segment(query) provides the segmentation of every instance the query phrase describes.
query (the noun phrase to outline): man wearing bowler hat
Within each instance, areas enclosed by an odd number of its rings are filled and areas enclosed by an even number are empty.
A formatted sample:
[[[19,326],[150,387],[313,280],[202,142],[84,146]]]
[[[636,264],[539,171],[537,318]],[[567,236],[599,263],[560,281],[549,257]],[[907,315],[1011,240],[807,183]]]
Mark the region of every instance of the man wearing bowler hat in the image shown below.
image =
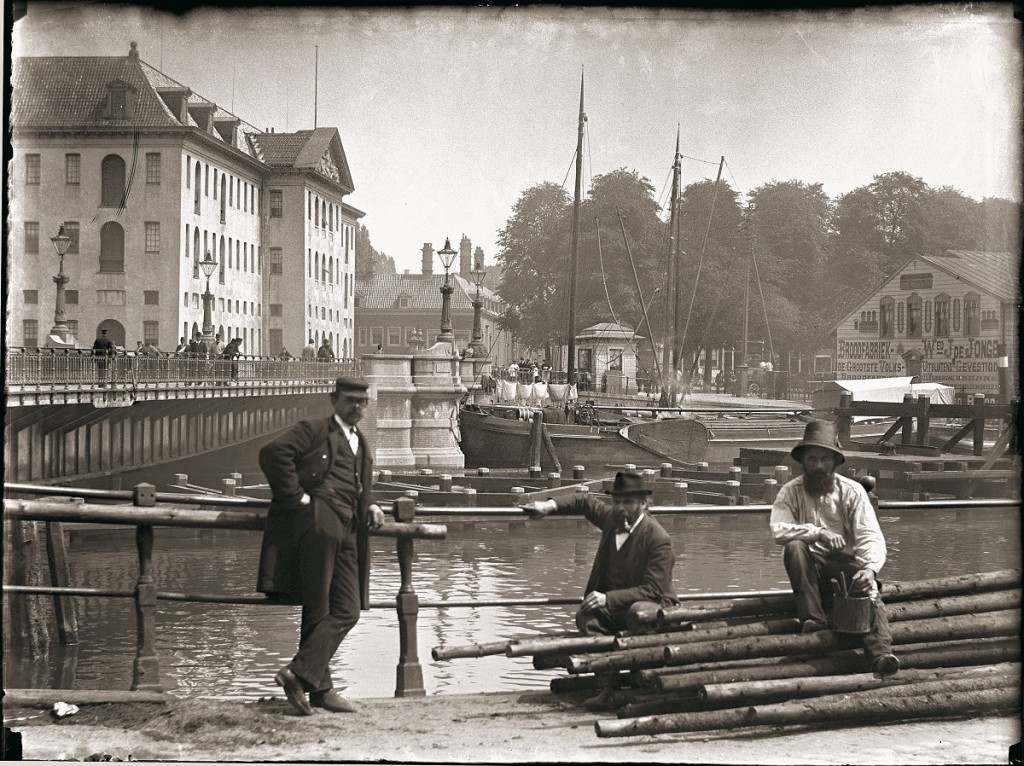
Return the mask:
[[[771,512],[770,525],[775,541],[784,547],[784,563],[796,598],[797,612],[804,634],[829,628],[826,609],[832,606],[834,588],[844,582],[851,596],[868,596],[872,602],[870,628],[863,641],[873,672],[884,677],[897,673],[901,664],[891,651],[891,637],[885,608],[879,596],[878,574],[886,560],[886,545],[873,507],[863,486],[857,481],[836,473],[835,469],[845,461],[833,423],[825,421],[810,421],[806,427],[803,440],[792,449],[791,456],[803,467],[803,474],[784,485],[779,491]]]
[[[582,635],[602,634],[609,635],[629,627],[633,616],[640,612],[678,604],[673,592],[672,574],[675,558],[668,532],[648,513],[651,490],[645,487],[642,476],[634,471],[618,471],[609,492],[611,505],[581,493],[561,500],[535,501],[522,507],[534,518],[542,518],[554,512],[580,513],[601,530],[601,537],[580,610],[576,613],[576,623]],[[584,704],[593,709],[603,709],[611,703],[611,680],[616,674],[597,674],[601,692]]]
[[[289,702],[303,715],[311,715],[315,706],[333,713],[354,712],[358,708],[334,689],[329,665],[341,642],[359,619],[360,609],[368,608],[369,555],[368,532],[384,524],[383,510],[370,500],[372,458],[364,435],[356,428],[368,399],[368,384],[360,378],[338,377],[330,397],[335,412],[329,419],[301,421],[259,450],[260,464],[272,491],[261,553],[257,590],[285,602],[302,604],[299,648],[292,661],[277,673],[274,680],[282,686]]]

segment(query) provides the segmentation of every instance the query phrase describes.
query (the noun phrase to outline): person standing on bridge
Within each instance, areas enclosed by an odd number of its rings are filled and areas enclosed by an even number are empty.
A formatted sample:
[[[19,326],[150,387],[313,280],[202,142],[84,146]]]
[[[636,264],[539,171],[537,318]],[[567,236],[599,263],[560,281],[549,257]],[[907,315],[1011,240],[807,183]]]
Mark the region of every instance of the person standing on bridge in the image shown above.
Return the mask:
[[[114,344],[108,336],[108,329],[101,329],[101,335],[95,339],[93,346],[93,353],[96,360],[96,372],[100,387],[106,387],[109,374],[108,372],[109,360],[114,354]]]
[[[317,353],[317,359],[321,362],[328,362],[333,361],[335,357],[330,341],[325,337]]]
[[[866,595],[872,601],[869,632],[862,638],[874,674],[884,677],[897,673],[900,667],[899,659],[891,652],[891,636],[885,607],[879,595],[878,573],[886,561],[886,545],[875,511],[864,487],[857,481],[837,473],[835,469],[846,460],[840,448],[834,423],[817,420],[808,422],[802,441],[791,450],[792,458],[803,467],[803,474],[784,485],[779,491],[771,511],[770,526],[776,543],[784,546],[783,560],[796,599],[797,613],[804,634],[829,629],[826,611],[833,603],[833,582],[848,582],[850,595]]]
[[[522,508],[534,518],[542,518],[556,511],[582,514],[602,532],[580,610],[576,614],[576,623],[581,635],[610,634],[629,628],[638,613],[678,604],[673,591],[673,570],[675,558],[669,534],[649,513],[650,489],[645,487],[642,476],[634,471],[618,471],[609,492],[611,504],[580,494],[558,500],[533,501]],[[608,709],[612,702],[614,673],[598,675],[599,693],[585,702],[585,706],[594,710]]]
[[[369,531],[384,524],[384,512],[370,497],[372,460],[369,445],[357,427],[368,399],[368,384],[362,379],[339,376],[330,397],[335,414],[326,420],[303,420],[262,448],[258,459],[272,491],[261,552],[257,590],[288,603],[302,604],[299,648],[292,661],[277,673],[274,680],[282,686],[289,702],[303,715],[311,715],[315,706],[331,712],[355,712],[358,707],[335,691],[329,665],[342,640],[358,621],[361,610],[369,606]]]
[[[315,341],[313,337],[310,337],[307,345],[301,350],[301,360],[315,360],[316,356],[316,352]]]

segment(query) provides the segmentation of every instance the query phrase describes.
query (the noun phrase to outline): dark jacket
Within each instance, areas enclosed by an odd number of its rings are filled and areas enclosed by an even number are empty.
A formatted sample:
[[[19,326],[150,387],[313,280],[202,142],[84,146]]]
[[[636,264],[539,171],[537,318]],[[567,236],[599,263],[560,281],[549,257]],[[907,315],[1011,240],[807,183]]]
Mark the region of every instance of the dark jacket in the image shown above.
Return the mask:
[[[667,607],[679,603],[673,592],[672,573],[675,559],[669,535],[652,515],[645,511],[643,521],[631,532],[628,565],[628,587],[606,593],[606,608],[611,612],[624,611],[637,601],[650,601]],[[602,530],[601,539],[584,594],[597,590],[607,566],[607,552],[618,529],[618,517],[610,505],[587,495],[557,501],[558,510],[579,511],[593,524]]]
[[[272,499],[266,521],[260,560],[257,591],[300,604],[297,544],[303,529],[299,522],[303,492],[312,495],[315,488],[324,481],[334,457],[329,431],[338,427],[333,418],[322,420],[303,420],[263,447],[259,454],[260,465],[272,490]],[[370,499],[368,490],[361,493],[357,508],[353,508],[357,519],[357,542],[361,605],[364,610],[369,607],[369,553],[367,517]],[[369,446],[361,432],[357,430],[362,459],[359,468],[359,478],[362,488],[372,487],[372,459]],[[315,520],[331,533],[331,525],[340,524],[335,514],[315,502],[313,510],[325,512]]]

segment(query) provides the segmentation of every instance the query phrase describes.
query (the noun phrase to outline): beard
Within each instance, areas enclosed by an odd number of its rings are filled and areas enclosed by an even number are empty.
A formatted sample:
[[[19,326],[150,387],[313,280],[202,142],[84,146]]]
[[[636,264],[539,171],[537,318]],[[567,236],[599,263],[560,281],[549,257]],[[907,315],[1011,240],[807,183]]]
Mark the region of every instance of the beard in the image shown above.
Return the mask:
[[[835,473],[830,471],[817,470],[805,472],[804,488],[811,497],[822,497],[831,492],[835,484]]]

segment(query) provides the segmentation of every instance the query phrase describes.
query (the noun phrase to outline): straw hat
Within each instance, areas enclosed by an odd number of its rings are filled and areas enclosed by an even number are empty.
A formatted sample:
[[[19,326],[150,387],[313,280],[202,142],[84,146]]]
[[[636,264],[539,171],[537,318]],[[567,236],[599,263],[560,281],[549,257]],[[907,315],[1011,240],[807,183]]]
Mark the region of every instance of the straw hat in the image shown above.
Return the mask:
[[[796,462],[801,462],[801,456],[804,448],[813,446],[825,448],[833,452],[836,457],[836,465],[842,464],[845,460],[845,456],[841,450],[835,425],[831,422],[822,420],[812,420],[807,423],[802,441],[792,448],[791,455]]]

